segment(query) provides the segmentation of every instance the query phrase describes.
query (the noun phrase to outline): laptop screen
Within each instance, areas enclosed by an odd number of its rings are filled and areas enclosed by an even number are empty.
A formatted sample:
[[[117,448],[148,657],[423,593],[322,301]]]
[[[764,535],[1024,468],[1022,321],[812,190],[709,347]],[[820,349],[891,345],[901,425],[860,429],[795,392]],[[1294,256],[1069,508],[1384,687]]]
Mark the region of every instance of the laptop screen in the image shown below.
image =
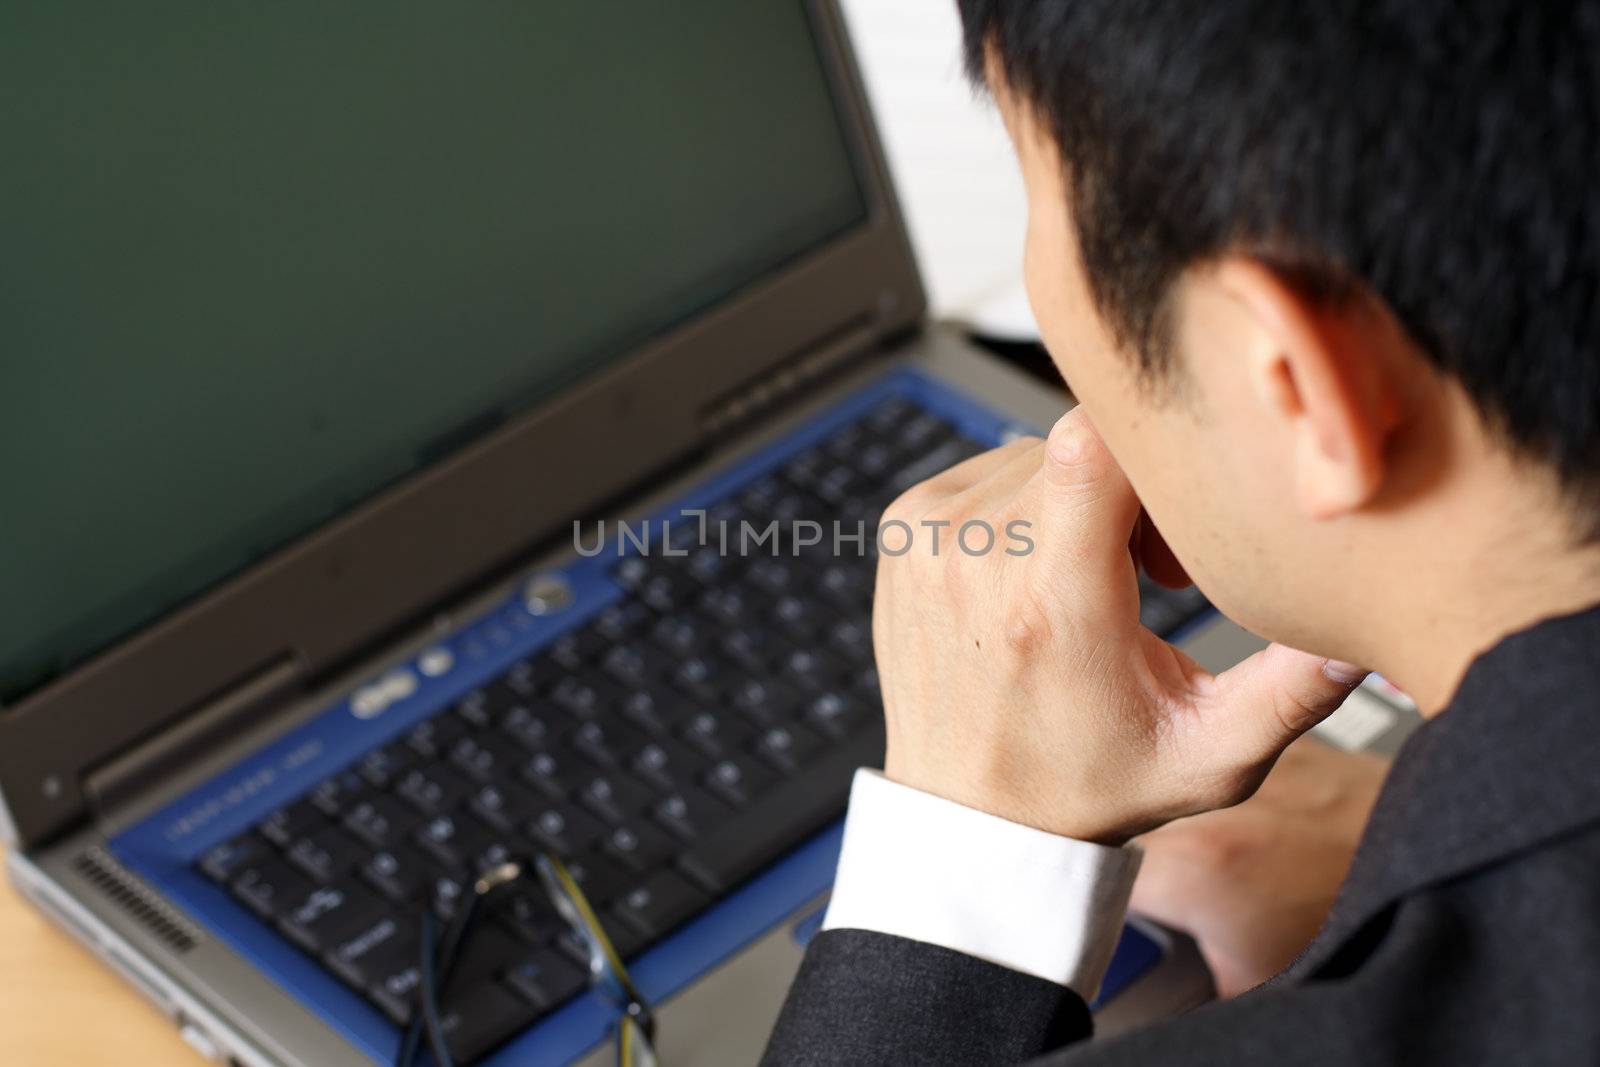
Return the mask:
[[[253,3],[81,5],[60,0],[12,0],[0,15],[0,537],[0,704],[18,697],[245,566],[864,218],[865,206],[802,4],[704,0],[687,3]]]

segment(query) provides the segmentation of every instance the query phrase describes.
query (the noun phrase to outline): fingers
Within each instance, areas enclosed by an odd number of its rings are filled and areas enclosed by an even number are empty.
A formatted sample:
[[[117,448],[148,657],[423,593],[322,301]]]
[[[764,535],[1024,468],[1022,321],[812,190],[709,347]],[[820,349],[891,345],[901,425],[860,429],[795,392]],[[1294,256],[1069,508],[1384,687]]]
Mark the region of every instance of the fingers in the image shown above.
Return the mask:
[[[1025,495],[1033,498],[1018,505],[1038,514],[1042,537],[1048,537],[1052,551],[1070,563],[1078,577],[1106,576],[1126,570],[1130,561],[1128,543],[1141,511],[1136,494],[1081,406],[1059,419],[1047,440],[1040,470]]]
[[[1296,738],[1312,728],[1338,708],[1367,672],[1351,665],[1274,644],[1218,676],[1209,699],[1218,722],[1227,722],[1243,758],[1273,760]]]
[[[1022,437],[997,448],[982,453],[945,470],[908,489],[890,505],[885,515],[912,522],[949,500],[983,484],[996,472],[1016,462],[1031,463],[1036,470],[1039,461],[1034,457],[1044,445],[1040,438]]]

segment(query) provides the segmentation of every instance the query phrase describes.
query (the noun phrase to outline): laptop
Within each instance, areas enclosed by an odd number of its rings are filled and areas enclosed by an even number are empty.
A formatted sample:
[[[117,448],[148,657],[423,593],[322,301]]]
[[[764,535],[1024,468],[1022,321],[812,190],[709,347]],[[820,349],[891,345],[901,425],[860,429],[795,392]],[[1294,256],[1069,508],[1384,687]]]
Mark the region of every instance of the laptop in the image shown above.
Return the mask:
[[[10,269],[1,285],[0,494],[0,818],[13,885],[159,1007],[202,1056],[249,1067],[392,1063],[415,1005],[417,915],[447,920],[484,866],[545,849],[567,861],[658,1014],[664,1063],[752,1063],[827,900],[851,772],[881,760],[883,737],[869,629],[876,515],[902,488],[1010,436],[1047,427],[1070,401],[932,324],[838,12],[830,3],[706,1],[690,5],[389,5],[382,9],[296,4],[105,8],[13,3],[0,18],[0,237]],[[490,915],[441,1004],[452,1057],[463,1064],[604,1063],[615,1012],[587,986],[579,945],[529,899]],[[1137,921],[1127,930],[1098,1005],[1104,1030],[1196,1003],[1210,988],[1192,944]],[[1217,669],[1260,646],[1189,593],[1145,588],[1145,620]],[[1377,691],[1343,737],[1351,746],[1392,747],[1407,723]]]

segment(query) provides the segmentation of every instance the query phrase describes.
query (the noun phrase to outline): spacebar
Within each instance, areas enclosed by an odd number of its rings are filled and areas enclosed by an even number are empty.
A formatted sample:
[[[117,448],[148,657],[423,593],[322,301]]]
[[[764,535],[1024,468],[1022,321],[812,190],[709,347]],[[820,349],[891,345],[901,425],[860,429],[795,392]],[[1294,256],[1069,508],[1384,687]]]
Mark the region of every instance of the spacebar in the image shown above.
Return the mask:
[[[879,719],[852,736],[790,780],[784,781],[679,857],[677,863],[682,872],[712,893],[724,892],[760,871],[763,867],[843,813],[847,802],[852,778],[857,767],[881,767],[884,750],[883,724]]]

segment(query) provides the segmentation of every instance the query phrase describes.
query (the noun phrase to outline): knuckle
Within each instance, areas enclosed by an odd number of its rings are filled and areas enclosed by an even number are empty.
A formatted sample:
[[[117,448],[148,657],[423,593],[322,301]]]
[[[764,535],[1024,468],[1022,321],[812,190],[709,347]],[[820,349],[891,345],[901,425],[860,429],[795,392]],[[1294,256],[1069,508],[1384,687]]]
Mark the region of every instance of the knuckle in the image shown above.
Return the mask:
[[[1030,658],[1037,655],[1050,644],[1053,634],[1051,615],[1036,590],[1029,588],[1023,590],[1009,605],[1001,623],[1004,647],[1019,658]]]
[[[1290,736],[1297,735],[1308,729],[1324,716],[1324,711],[1316,701],[1299,692],[1289,691],[1280,691],[1271,699],[1274,713],[1285,734]]]
[[[879,530],[891,523],[901,523],[912,527],[923,517],[931,503],[932,494],[927,482],[922,482],[912,486],[899,494],[884,510],[879,521]]]

